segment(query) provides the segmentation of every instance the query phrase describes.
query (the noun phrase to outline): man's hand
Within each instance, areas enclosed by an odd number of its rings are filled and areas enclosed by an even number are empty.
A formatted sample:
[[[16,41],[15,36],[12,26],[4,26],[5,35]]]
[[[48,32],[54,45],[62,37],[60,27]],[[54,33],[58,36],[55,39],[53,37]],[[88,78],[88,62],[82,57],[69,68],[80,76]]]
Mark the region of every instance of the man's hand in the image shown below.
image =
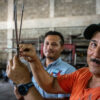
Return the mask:
[[[19,45],[20,53],[20,57],[22,57],[29,62],[34,62],[34,59],[35,61],[37,57],[35,49],[32,44],[21,44]]]
[[[21,62],[17,56],[14,56],[13,60],[10,60],[7,67],[6,71],[7,75],[14,83],[19,84],[25,84],[30,82],[31,80],[30,73],[26,65]]]

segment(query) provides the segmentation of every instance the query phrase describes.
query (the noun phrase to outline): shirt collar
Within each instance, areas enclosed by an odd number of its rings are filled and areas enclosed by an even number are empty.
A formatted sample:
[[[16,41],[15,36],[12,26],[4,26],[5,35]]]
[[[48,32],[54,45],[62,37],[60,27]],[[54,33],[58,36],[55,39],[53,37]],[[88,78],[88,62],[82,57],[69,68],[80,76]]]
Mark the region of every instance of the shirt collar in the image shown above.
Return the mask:
[[[56,65],[60,63],[61,62],[61,58],[59,56],[59,58],[50,64],[51,65]]]
[[[48,67],[54,65],[52,66],[59,64],[61,62],[61,58],[59,56],[59,58],[50,64],[49,63]],[[46,60],[45,58],[42,62],[42,63],[45,68],[45,64]]]

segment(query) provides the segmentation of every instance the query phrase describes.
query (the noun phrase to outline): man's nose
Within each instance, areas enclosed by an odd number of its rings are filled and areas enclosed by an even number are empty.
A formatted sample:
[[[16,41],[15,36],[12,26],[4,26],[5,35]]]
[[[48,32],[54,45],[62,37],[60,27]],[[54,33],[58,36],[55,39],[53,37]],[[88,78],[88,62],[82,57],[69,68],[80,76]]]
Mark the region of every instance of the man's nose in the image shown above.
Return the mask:
[[[48,45],[48,49],[52,49],[52,45]]]
[[[94,52],[94,56],[97,57],[99,57],[100,59],[100,47],[97,47]]]

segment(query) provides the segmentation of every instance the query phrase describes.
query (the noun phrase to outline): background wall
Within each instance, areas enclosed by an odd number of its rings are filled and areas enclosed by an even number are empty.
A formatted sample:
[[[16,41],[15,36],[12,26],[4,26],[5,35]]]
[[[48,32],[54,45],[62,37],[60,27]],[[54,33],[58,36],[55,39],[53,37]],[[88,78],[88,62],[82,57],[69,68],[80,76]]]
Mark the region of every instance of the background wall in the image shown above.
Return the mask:
[[[42,1],[36,0],[24,0],[24,7],[25,5],[24,13],[23,24],[22,35],[21,37],[23,40],[28,39],[34,40],[37,38],[42,37],[45,33],[46,32],[50,30],[55,30],[61,32],[64,36],[66,41],[68,42],[67,39],[69,37],[72,35],[76,35],[81,34],[81,38],[82,36],[83,31],[87,25],[94,23],[100,23],[100,0],[40,0]],[[0,0],[0,52],[6,52],[9,58],[12,56],[12,52],[7,49],[6,51],[5,48],[12,48],[15,46],[16,46],[14,41],[15,37],[14,32],[14,17],[13,19],[14,11],[14,0]],[[22,0],[18,0],[18,25],[20,21],[20,20],[22,4],[23,1]]]

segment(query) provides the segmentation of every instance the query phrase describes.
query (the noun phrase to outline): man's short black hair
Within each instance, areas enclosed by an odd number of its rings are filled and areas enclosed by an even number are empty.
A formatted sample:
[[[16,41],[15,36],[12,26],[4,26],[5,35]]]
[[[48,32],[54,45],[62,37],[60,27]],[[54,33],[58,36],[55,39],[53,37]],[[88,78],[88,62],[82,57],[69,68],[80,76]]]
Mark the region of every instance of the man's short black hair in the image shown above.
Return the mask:
[[[84,37],[89,40],[91,39],[96,32],[100,32],[100,23],[98,24],[92,24],[87,27],[84,32]]]
[[[44,39],[49,35],[55,35],[59,36],[61,40],[60,44],[63,45],[64,45],[64,39],[63,35],[59,32],[55,31],[50,31],[46,33],[45,34]]]

